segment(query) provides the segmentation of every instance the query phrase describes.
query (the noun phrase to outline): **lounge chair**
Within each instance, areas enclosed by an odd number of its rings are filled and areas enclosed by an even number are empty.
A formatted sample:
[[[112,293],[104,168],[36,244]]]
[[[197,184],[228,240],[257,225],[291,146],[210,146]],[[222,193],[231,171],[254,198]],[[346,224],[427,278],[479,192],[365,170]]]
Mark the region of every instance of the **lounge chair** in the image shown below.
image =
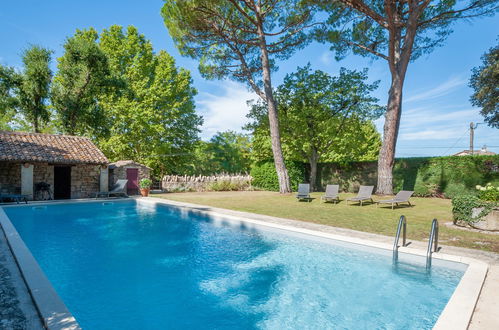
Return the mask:
[[[398,206],[400,202],[401,203],[408,203],[410,207],[412,205],[409,200],[412,195],[415,191],[403,191],[403,190],[398,192],[394,198],[390,199],[377,201],[378,207],[380,203],[381,204],[391,204],[392,211],[394,209],[394,205]]]
[[[111,195],[118,196],[128,197],[126,191],[128,179],[120,179],[113,185],[109,191],[105,192],[100,192],[96,193],[96,198],[101,197],[110,197]]]
[[[325,202],[331,201],[335,202],[339,202],[339,194],[338,196],[339,190],[339,185],[328,185],[327,184],[325,194],[320,198]]]
[[[302,200],[306,200],[311,201],[310,192],[310,185],[308,184],[299,184],[298,191],[296,197],[299,201]]]
[[[362,206],[364,201],[369,200],[373,203],[372,194],[374,187],[375,186],[360,186],[357,196],[346,200],[348,205],[348,201],[359,202],[361,207]]]
[[[14,194],[0,194],[0,202],[4,202],[6,200],[11,200],[17,202],[18,205],[21,202],[25,202],[27,205],[28,201],[28,196],[30,195]]]

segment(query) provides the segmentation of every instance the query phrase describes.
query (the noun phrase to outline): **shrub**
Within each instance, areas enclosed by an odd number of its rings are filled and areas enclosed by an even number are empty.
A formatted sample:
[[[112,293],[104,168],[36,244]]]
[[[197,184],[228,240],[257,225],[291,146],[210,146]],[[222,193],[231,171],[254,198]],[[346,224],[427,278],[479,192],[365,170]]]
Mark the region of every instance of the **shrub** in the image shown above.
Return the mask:
[[[253,166],[251,170],[251,175],[253,178],[253,185],[258,188],[265,190],[275,191],[279,191],[279,186],[277,174],[275,168],[274,162],[262,162]],[[290,179],[292,191],[296,191],[299,183],[303,183],[305,181],[305,177],[304,164],[297,162],[286,162],[286,165]]]
[[[479,185],[475,186],[478,191],[478,198],[484,201],[497,202],[499,201],[499,186],[497,187],[496,187],[490,183],[489,183],[484,187],[483,187]]]
[[[471,224],[475,223],[479,221],[484,217],[491,211],[495,204],[485,201],[481,200],[478,196],[470,194],[465,194],[456,196],[452,200],[452,210],[454,219],[454,223],[461,221],[466,223]],[[473,209],[477,209],[479,208],[484,208],[477,214],[473,214]]]
[[[149,178],[144,178],[139,181],[139,187],[142,189],[148,189],[150,188],[152,184],[152,180],[148,179]]]
[[[219,180],[221,181],[212,182],[208,188],[208,190],[217,191],[235,191],[248,190],[250,186],[250,182],[245,182],[239,181],[233,182],[229,180]]]

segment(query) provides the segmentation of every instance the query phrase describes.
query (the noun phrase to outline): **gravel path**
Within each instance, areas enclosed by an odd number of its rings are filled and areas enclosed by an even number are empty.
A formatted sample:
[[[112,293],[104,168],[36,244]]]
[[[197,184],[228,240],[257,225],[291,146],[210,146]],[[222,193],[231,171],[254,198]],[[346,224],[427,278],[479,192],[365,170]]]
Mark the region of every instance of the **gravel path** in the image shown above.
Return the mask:
[[[18,269],[7,245],[3,232],[0,227],[0,329],[18,330],[25,329],[42,329],[41,323]]]

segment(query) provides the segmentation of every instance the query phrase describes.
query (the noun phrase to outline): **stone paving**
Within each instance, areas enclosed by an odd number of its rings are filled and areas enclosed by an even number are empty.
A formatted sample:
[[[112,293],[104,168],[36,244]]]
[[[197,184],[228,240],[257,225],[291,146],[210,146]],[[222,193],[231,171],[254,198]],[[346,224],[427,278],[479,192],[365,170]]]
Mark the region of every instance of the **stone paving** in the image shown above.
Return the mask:
[[[25,329],[30,330],[43,329],[40,320],[25,286],[20,273],[8,247],[2,230],[0,228],[0,329],[19,330]]]

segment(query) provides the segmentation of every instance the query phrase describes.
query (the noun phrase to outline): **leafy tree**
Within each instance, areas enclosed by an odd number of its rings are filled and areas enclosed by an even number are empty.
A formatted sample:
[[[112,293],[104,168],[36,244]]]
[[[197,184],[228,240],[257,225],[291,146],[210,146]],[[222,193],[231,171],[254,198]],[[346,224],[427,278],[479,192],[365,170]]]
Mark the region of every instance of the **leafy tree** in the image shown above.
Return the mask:
[[[200,60],[199,70],[203,76],[210,79],[229,78],[249,85],[264,102],[267,110],[273,155],[281,193],[291,192],[289,178],[282,153],[277,108],[274,98],[271,80],[271,71],[276,70],[275,59],[286,60],[298,49],[304,46],[308,40],[303,30],[309,26],[312,18],[310,9],[297,0],[274,1],[270,0],[257,1],[219,0],[179,0],[175,1],[166,1],[162,9],[162,16],[171,36],[182,54]]]
[[[185,173],[196,175],[210,175],[220,173],[229,173],[233,174],[250,172],[251,162],[251,141],[248,135],[231,131],[218,132],[208,141],[198,141],[195,150],[191,159],[191,164],[186,166]]]
[[[319,70],[312,71],[309,65],[303,68],[298,68],[297,72],[287,75],[275,94],[279,107],[279,118],[281,125],[281,133],[283,144],[290,159],[309,162],[310,168],[310,182],[313,189],[316,183],[317,169],[318,162],[322,160],[336,161],[357,160],[367,150],[368,154],[376,156],[379,146],[379,135],[370,120],[379,117],[384,109],[375,102],[379,101],[369,94],[377,88],[378,82],[367,84],[367,70],[361,71],[350,71],[342,68],[337,77],[332,77],[326,73]],[[263,143],[262,147],[256,146],[255,150],[264,149],[268,139],[265,133],[268,122],[263,114],[264,106],[260,103],[252,107],[249,117],[256,120],[247,127],[254,130],[256,143]]]
[[[168,173],[178,173],[187,161],[198,139],[198,126],[202,124],[202,119],[196,114],[193,98],[197,91],[192,86],[192,81],[189,71],[176,67],[174,58],[164,51],[154,54],[152,44],[131,25],[124,32],[122,27],[114,25],[101,33],[99,45],[108,58],[110,68],[114,76],[125,84],[117,93],[104,94],[99,97],[100,106],[104,108],[111,124],[109,139],[101,139],[99,143],[103,151],[112,159],[133,159],[152,167],[157,175]]]
[[[489,126],[499,128],[499,45],[490,49],[487,53],[482,56],[483,65],[477,68],[474,68],[472,76],[470,80],[470,87],[474,88],[474,93],[471,97],[472,104],[482,108],[481,112]]]
[[[224,173],[240,173],[249,172],[251,163],[250,154],[250,140],[248,136],[243,134],[232,131],[226,131],[224,132],[219,132],[212,137],[206,148],[208,153],[212,155],[211,160],[216,170],[214,173],[226,172]]]
[[[10,130],[10,122],[12,122],[16,113],[16,109],[18,104],[18,100],[15,94],[16,81],[20,80],[19,79],[14,69],[9,67],[0,65],[0,130]]]
[[[92,28],[88,30],[77,30],[74,36],[67,39],[64,45],[65,52],[63,56],[58,59],[58,71],[54,79],[51,94],[51,100],[60,120],[63,132],[73,135],[105,136],[107,129],[104,110],[98,100],[99,95],[107,93],[112,85],[111,73],[106,56],[97,43],[98,33]]]
[[[47,104],[52,76],[52,72],[49,66],[50,64],[52,51],[38,46],[32,46],[22,53],[22,59],[24,66],[23,71],[16,83],[17,87],[17,94],[19,111],[31,125],[34,132],[40,132],[41,128],[41,124],[49,121],[50,115]]]
[[[336,52],[337,59],[341,59],[351,50],[354,54],[386,60],[391,74],[391,81],[384,127],[383,142],[378,163],[378,176],[377,193],[384,194],[391,194],[393,189],[393,172],[394,158],[401,116],[402,92],[407,70],[409,63],[424,54],[429,53],[436,47],[442,45],[447,36],[451,33],[450,25],[458,19],[476,17],[481,15],[492,14],[497,10],[497,0],[478,0],[456,1],[452,0],[436,1],[425,0],[415,1],[396,0],[392,1],[370,0],[342,0],[332,1],[312,0],[313,5],[318,4],[329,16],[326,25],[316,30],[315,36],[320,42],[332,42],[331,49]]]

